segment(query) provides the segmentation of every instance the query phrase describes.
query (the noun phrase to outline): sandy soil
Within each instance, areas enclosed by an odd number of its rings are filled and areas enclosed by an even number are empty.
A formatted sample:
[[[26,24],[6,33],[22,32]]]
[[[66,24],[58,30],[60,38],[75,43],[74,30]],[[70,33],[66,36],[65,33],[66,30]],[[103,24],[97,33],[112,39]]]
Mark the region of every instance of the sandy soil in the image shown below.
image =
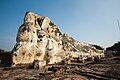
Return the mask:
[[[100,79],[107,80],[120,80],[120,56],[115,56],[111,58],[101,59],[102,60],[92,62],[88,61],[84,63],[74,63],[67,65],[69,64],[65,65],[57,65],[59,64],[53,65],[48,65],[40,69],[32,69],[24,67],[18,67],[14,68],[10,67],[0,67],[0,80],[102,80]]]

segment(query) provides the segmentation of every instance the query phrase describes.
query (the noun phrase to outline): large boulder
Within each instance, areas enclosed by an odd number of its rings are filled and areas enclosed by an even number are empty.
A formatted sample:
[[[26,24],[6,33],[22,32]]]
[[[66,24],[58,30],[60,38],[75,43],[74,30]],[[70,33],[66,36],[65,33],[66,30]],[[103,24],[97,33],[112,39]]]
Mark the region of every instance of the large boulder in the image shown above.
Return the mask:
[[[54,26],[54,22],[53,24],[50,19],[47,17],[38,16],[38,15],[31,12],[26,12],[24,19],[24,22],[23,23],[18,30],[17,36],[16,40],[17,42],[12,52],[13,52],[13,65],[22,64],[27,64],[31,63],[35,60],[43,60],[47,61],[46,63],[50,64],[61,61],[61,59],[58,60],[58,58],[55,62],[56,57],[53,56],[55,55],[62,52],[63,51],[62,48],[62,35],[60,31],[56,26],[55,24]]]
[[[26,12],[24,19],[24,20],[23,24],[19,27],[16,39],[16,43],[12,51],[12,65],[15,66],[19,65],[20,64],[31,64],[34,62],[37,64],[41,65],[40,68],[43,65],[48,64],[52,64],[60,62],[67,59],[70,60],[74,58],[78,58],[81,60],[83,60],[89,57],[91,57],[100,56],[98,57],[104,56],[103,51],[104,50],[99,50],[97,49],[93,46],[89,44],[81,42],[79,42],[75,40],[71,37],[66,34],[61,35],[63,34],[61,32],[57,27],[48,17],[38,16],[38,15],[31,12]],[[37,63],[35,62],[36,60],[37,62]]]

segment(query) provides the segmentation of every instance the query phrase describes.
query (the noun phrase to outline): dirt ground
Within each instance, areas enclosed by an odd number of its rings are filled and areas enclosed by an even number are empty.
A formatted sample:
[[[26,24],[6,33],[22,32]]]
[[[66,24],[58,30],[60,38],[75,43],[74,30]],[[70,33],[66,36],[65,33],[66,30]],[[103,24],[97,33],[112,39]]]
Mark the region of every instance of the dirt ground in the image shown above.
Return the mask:
[[[0,67],[0,80],[120,80],[120,56],[113,56],[115,57],[102,59],[98,61],[97,60],[93,62],[89,61],[87,61],[84,63],[74,63],[62,65],[58,64],[52,65],[47,65],[44,67],[40,69],[34,69],[27,67],[29,68],[23,67],[18,67],[14,68],[10,67]]]

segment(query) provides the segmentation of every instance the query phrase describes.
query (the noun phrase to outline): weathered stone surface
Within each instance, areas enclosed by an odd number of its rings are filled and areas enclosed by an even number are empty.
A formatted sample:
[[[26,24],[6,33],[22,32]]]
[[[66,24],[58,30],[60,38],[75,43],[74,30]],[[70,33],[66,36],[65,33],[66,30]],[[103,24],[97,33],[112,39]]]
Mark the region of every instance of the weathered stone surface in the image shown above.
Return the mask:
[[[74,39],[67,34],[65,32],[63,35],[62,41],[63,39],[63,46],[64,44],[63,48],[66,52],[66,54],[70,54],[67,56],[72,59],[74,58],[78,58],[80,61],[84,61],[85,59],[92,58],[93,61],[95,57],[101,58],[104,57],[104,50],[99,50],[97,49],[93,46],[87,43],[81,42],[79,42]]]
[[[18,30],[16,41],[17,42],[15,46],[12,51],[12,58],[13,66],[15,66],[19,64],[26,64],[33,63],[34,60],[36,60],[40,61],[41,66],[40,67],[44,64],[52,64],[60,62],[65,59],[69,59],[78,58],[81,60],[87,59],[89,57],[94,58],[94,56],[100,56],[98,57],[104,56],[103,52],[104,51],[98,50],[94,47],[93,46],[86,43],[79,42],[75,40],[71,37],[70,38],[67,34],[63,34],[63,36],[61,32],[48,17],[38,16],[38,15],[31,12],[26,12],[23,23]],[[43,62],[43,63],[41,62],[42,60]]]
[[[46,61],[43,61],[35,60],[34,59],[33,64],[34,69],[38,69],[46,65]]]
[[[62,45],[61,38],[62,40],[62,35],[58,28],[52,23],[50,19],[46,17],[38,16],[38,15],[31,12],[26,12],[23,24],[20,27],[18,31],[17,37],[16,40],[17,42],[13,50],[13,64],[15,65],[20,64],[24,64],[31,63],[35,60],[44,60],[48,62],[46,63],[55,63],[56,56],[55,58],[54,55],[55,55],[62,51]],[[58,59],[57,57],[57,62],[59,62]]]

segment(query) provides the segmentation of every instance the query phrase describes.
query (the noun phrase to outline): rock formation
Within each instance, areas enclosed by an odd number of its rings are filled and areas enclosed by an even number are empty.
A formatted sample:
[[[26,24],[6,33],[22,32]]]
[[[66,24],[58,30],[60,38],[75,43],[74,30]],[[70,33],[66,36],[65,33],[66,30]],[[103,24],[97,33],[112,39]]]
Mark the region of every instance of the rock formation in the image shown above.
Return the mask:
[[[86,43],[79,42],[75,40],[71,37],[70,37],[66,34],[61,35],[63,34],[61,32],[57,27],[48,17],[38,16],[38,15],[31,12],[26,12],[23,23],[18,30],[16,41],[16,45],[14,47],[12,51],[12,62],[13,66],[16,66],[20,64],[27,64],[32,63],[36,60],[39,60],[40,63],[45,65],[46,64],[52,64],[60,62],[65,59],[68,58],[72,59],[73,57],[77,57],[83,59],[83,57],[85,58],[99,56],[100,58],[102,54],[103,57],[104,55],[102,50],[98,50],[94,47],[93,46]]]
[[[73,59],[74,58],[79,58],[79,60],[84,62],[85,59],[91,58],[93,61],[95,57],[96,59],[96,57],[100,59],[100,58],[104,57],[104,50],[101,50],[97,49],[93,46],[87,43],[81,42],[79,42],[75,40],[71,37],[69,36],[65,33],[63,35],[63,39],[62,37],[63,41],[63,49],[65,50],[66,54],[69,54],[69,58]]]
[[[31,63],[35,60],[39,60],[41,61],[45,60],[47,64],[50,63],[48,64],[53,64],[53,63],[61,61],[61,58],[59,61],[59,58],[55,56],[56,54],[61,53],[62,55],[62,35],[61,33],[54,23],[52,23],[50,19],[47,17],[38,16],[38,15],[31,12],[26,12],[24,19],[24,22],[20,27],[18,31],[17,37],[16,40],[17,42],[13,50],[13,64],[17,65],[18,64],[24,64]]]

